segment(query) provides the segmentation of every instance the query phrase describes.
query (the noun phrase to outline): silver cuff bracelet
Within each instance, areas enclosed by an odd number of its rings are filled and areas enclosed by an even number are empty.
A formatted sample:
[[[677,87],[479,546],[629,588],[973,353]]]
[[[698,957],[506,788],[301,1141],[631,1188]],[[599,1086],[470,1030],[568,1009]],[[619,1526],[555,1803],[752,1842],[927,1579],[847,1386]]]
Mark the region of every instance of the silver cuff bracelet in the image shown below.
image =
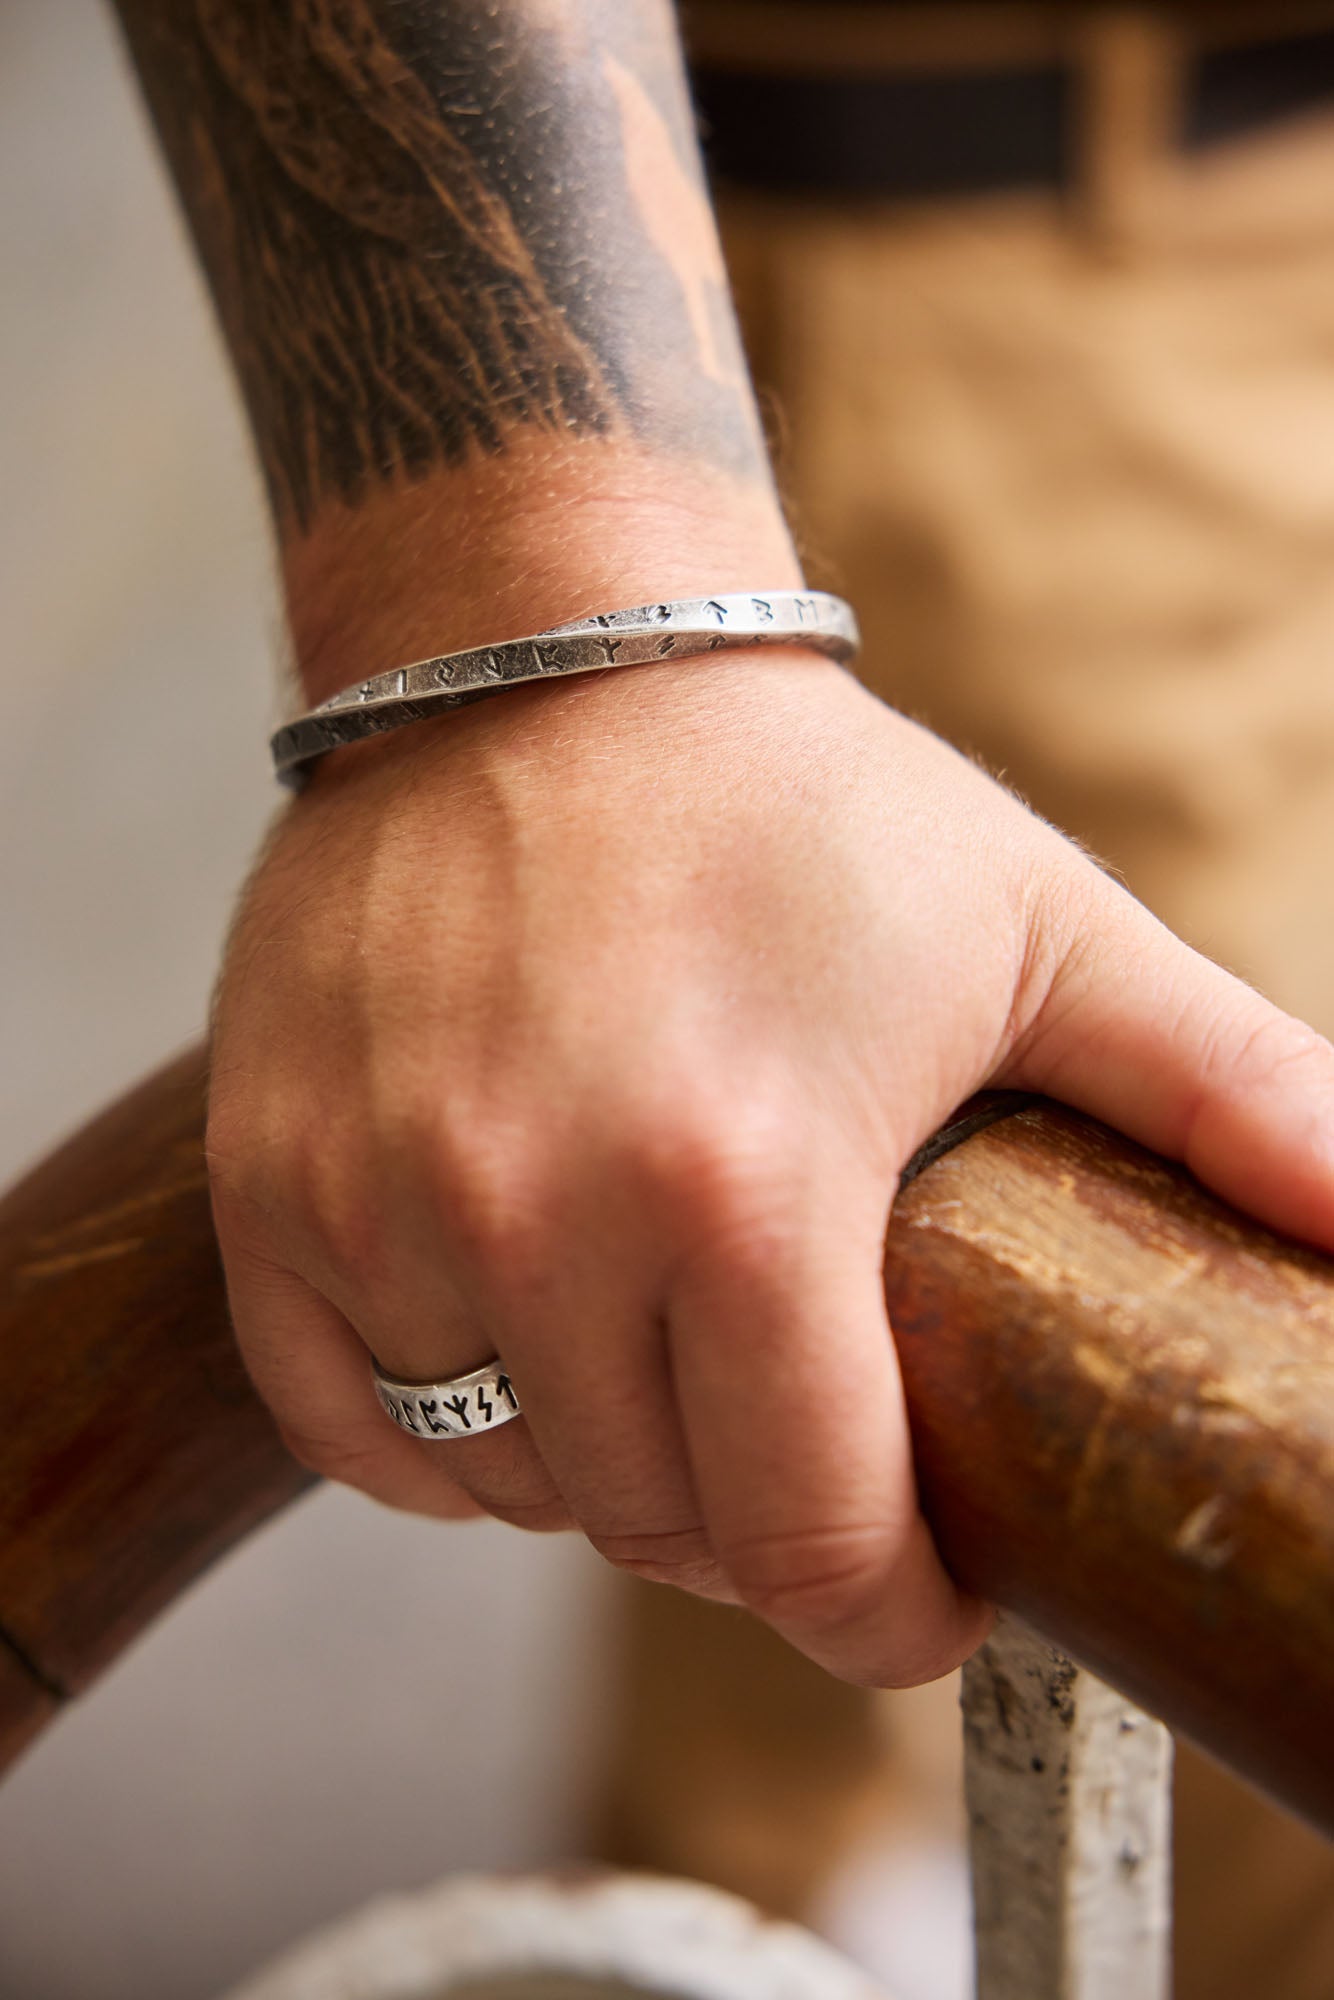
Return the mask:
[[[432,717],[521,683],[673,659],[691,659],[723,650],[774,644],[801,644],[846,664],[855,656],[860,638],[854,613],[842,599],[824,593],[782,591],[660,603],[601,614],[528,637],[426,660],[377,675],[343,691],[276,731],[270,745],[278,778],[298,789],[313,763],[334,748]]]

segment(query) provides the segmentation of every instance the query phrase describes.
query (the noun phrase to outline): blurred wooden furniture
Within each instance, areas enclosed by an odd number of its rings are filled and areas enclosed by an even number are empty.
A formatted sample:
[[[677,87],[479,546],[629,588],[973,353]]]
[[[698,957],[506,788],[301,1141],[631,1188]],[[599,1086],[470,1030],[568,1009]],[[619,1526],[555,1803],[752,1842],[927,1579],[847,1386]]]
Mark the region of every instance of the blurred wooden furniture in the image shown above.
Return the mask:
[[[962,1581],[1015,1611],[1125,1692],[1327,1830],[1334,1823],[1334,1265],[1237,1216],[1177,1170],[1099,1126],[1054,1106],[1035,1103],[960,1137],[904,1188],[891,1221],[885,1281],[910,1401],[924,1503],[948,1562]],[[305,1485],[251,1391],[231,1345],[201,1157],[205,1063],[196,1050],[150,1079],[52,1155],[0,1204],[0,1755],[10,1760],[197,1572]]]

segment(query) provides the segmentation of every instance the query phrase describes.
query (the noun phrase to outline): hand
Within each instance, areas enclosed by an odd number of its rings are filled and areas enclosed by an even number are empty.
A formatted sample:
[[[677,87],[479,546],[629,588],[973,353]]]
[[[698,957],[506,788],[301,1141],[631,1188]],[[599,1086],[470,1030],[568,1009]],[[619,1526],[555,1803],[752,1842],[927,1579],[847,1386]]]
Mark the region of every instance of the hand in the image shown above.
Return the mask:
[[[741,1598],[813,1658],[851,1680],[907,1685],[948,1671],[984,1634],[989,1614],[946,1577],[916,1506],[909,1440],[880,1278],[887,1215],[902,1164],[966,1095],[993,1082],[1050,1092],[1189,1164],[1221,1193],[1279,1227],[1334,1248],[1334,1055],[1326,1043],[1177,941],[1093,863],[967,762],[824,662],[788,653],[620,673],[506,696],[332,758],[279,824],[250,886],[228,952],[217,1012],[210,1145],[216,1212],[238,1334],[250,1369],[299,1458],[386,1501],[432,1514],[484,1511],[534,1529],[577,1525],[614,1564],[711,1595]],[[372,1399],[367,1350],[405,1379],[439,1379],[502,1354],[527,1414],[493,1435],[429,1445],[395,1432]]]

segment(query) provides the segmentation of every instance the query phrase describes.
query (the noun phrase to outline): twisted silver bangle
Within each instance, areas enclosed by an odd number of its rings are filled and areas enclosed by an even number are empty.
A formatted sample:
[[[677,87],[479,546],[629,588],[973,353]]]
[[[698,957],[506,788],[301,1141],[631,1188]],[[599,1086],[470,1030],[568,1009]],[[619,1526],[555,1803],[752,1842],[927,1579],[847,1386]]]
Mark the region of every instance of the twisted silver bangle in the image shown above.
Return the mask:
[[[860,640],[855,615],[842,599],[820,592],[781,591],[659,603],[601,614],[527,637],[425,660],[380,674],[344,690],[278,730],[269,743],[277,775],[286,784],[299,788],[313,763],[334,748],[432,717],[524,682],[675,659],[686,660],[729,649],[778,644],[800,644],[845,663],[854,657]]]

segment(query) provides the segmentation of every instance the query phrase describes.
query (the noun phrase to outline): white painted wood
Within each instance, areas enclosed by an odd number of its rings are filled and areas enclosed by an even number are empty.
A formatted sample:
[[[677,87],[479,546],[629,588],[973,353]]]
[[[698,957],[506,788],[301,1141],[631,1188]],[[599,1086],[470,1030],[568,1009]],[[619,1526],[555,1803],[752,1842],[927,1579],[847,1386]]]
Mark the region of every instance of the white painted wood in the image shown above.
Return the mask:
[[[589,1871],[586,1875],[454,1878],[413,1895],[381,1899],[297,1946],[229,1995],[231,2000],[634,2000],[634,1996],[671,1995],[683,2000],[887,2000],[866,1975],[796,1925],[767,1919],[746,1902],[701,1885],[658,1878]]]
[[[1163,1727],[1017,1621],[1002,1618],[991,1639],[965,1668],[962,1694],[977,1968],[977,2000],[1168,2000],[1170,1988],[1170,1815],[1171,1738]]]

